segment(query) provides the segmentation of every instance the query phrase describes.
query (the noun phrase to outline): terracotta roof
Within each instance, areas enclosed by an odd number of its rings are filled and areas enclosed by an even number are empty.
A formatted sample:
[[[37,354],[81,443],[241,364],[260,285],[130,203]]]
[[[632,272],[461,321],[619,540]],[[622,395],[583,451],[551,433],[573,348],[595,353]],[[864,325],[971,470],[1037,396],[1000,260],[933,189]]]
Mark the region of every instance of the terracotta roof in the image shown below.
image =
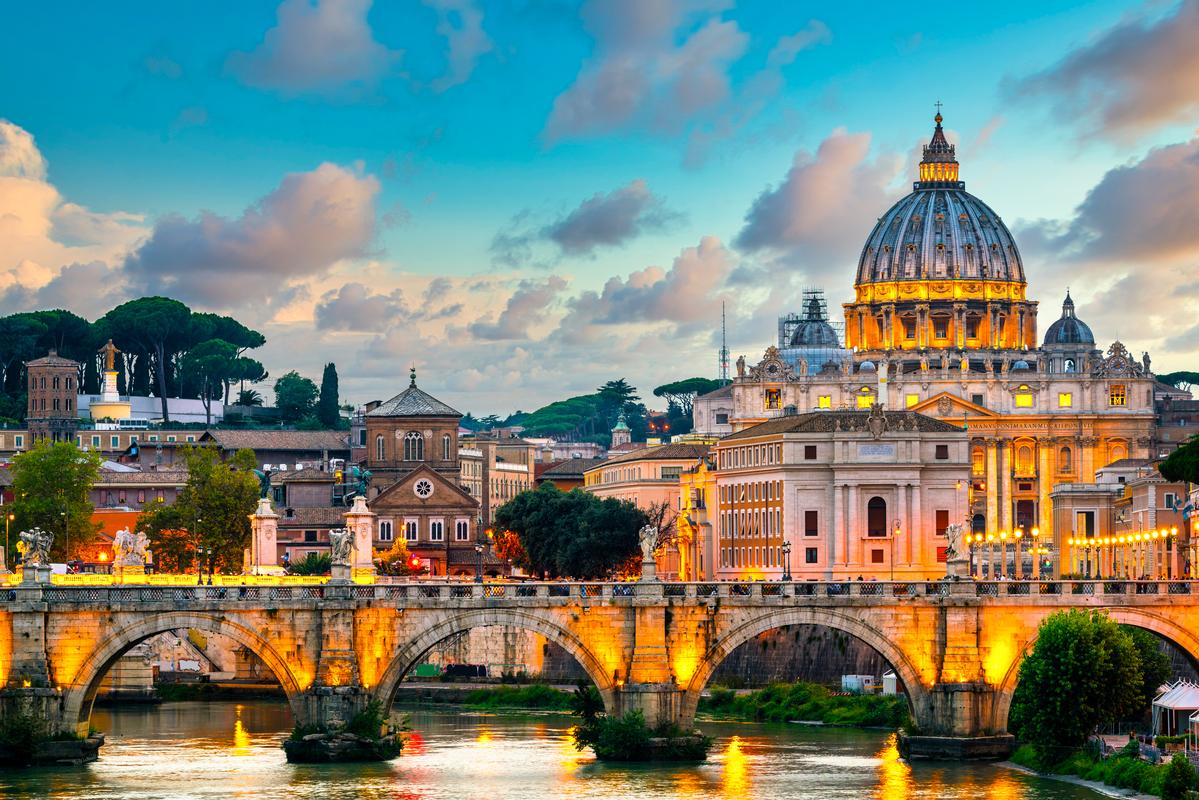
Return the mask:
[[[1098,468],[1099,469],[1143,467],[1155,464],[1155,459],[1137,458],[1123,458]]]
[[[235,450],[245,448],[256,450],[285,450],[315,452],[328,451],[333,452],[346,451],[350,449],[348,432],[327,430],[315,431],[271,430],[222,430],[208,430],[201,439],[205,441],[213,441],[223,449]]]
[[[733,392],[733,386],[731,382],[710,392],[698,396],[696,399],[711,399],[732,398]]]
[[[272,483],[314,482],[333,482],[334,476],[332,472],[311,468],[305,468],[300,470],[290,470],[285,471],[275,470],[271,472]]]
[[[121,472],[101,470],[97,483],[107,485],[131,484],[142,485],[185,485],[190,473],[186,470],[171,470],[155,471]]]
[[[775,418],[731,434],[723,438],[720,442],[785,433],[833,432],[839,429],[848,432],[869,430],[866,426],[871,411],[823,411]],[[916,412],[904,411],[886,411],[887,431],[901,431],[914,422],[918,432],[944,433],[964,432],[963,428],[948,423]]]
[[[592,458],[572,458],[553,465],[542,471],[538,477],[539,479],[546,478],[552,479],[557,478],[582,478],[585,471],[603,463],[604,459]]]
[[[78,362],[58,355],[55,350],[50,350],[47,356],[26,362],[26,366],[49,366],[72,367],[77,368],[82,365]]]
[[[311,527],[322,527],[337,528],[345,526],[345,512],[349,509],[340,507],[297,507],[291,509],[292,517],[286,517],[287,509],[276,509],[276,513],[279,515],[278,524],[280,528]]]
[[[642,449],[602,461],[594,461],[595,466],[646,460],[681,460],[702,458],[708,451],[712,445],[689,443],[672,443]]]
[[[407,389],[368,412],[367,416],[381,417],[444,416],[461,417],[461,413],[418,388],[414,382]]]

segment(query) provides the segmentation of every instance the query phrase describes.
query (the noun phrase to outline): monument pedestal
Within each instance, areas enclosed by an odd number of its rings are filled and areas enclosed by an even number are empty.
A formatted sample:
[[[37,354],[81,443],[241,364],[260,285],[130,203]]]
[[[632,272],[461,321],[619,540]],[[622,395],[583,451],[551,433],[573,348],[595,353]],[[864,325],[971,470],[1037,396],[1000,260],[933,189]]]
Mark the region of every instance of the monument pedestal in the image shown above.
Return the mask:
[[[355,495],[351,509],[345,514],[346,528],[352,532],[352,575],[374,574],[373,547],[376,514],[368,509],[365,496]]]
[[[349,583],[351,580],[351,567],[347,564],[331,564],[330,583]]]
[[[269,498],[259,498],[259,504],[254,514],[250,516],[252,528],[249,573],[253,575],[282,575],[286,572],[278,562],[277,539],[278,515],[273,511]]]

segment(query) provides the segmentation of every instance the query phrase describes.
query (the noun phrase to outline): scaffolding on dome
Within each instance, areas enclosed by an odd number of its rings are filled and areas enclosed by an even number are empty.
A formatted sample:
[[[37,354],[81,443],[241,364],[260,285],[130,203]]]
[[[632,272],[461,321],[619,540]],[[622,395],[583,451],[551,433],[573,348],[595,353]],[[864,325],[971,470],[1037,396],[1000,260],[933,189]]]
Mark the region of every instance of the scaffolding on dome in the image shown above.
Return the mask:
[[[802,291],[802,314],[789,313],[778,318],[778,348],[781,356],[797,370],[802,360],[807,362],[809,373],[818,373],[830,362],[839,368],[843,362],[851,360],[851,353],[843,347],[844,337],[844,322],[839,319],[830,319],[823,289],[808,287]]]

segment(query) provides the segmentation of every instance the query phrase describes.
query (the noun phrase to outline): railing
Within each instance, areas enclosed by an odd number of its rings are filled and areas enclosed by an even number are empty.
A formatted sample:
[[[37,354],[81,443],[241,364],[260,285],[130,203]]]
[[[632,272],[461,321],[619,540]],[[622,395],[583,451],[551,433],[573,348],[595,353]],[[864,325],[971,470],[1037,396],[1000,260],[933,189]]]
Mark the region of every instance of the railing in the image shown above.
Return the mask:
[[[1199,595],[1199,581],[1069,580],[933,581],[842,581],[580,582],[475,582],[416,580],[388,584],[252,585],[117,585],[113,586],[22,584],[0,587],[0,606],[24,602],[55,604],[132,604],[157,603],[181,606],[209,603],[263,605],[269,607],[277,603],[320,604],[327,600],[394,603],[406,606],[450,606],[462,601],[520,605],[623,604],[638,598],[663,601],[776,605],[794,603],[851,603],[884,604],[963,595],[1002,602],[1005,598],[1040,597],[1066,605],[1077,602],[1147,602],[1170,596]]]

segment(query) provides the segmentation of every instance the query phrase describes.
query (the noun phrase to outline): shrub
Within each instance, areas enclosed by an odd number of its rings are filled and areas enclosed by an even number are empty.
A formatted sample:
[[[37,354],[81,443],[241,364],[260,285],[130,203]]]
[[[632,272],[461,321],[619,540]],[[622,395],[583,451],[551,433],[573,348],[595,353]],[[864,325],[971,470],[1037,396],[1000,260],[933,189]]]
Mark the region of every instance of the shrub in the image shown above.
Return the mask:
[[[1199,787],[1199,779],[1194,768],[1186,757],[1181,754],[1175,754],[1166,768],[1162,782],[1160,794],[1163,800],[1184,800],[1190,791]]]
[[[491,709],[498,708],[523,708],[553,710],[568,710],[572,708],[573,701],[572,694],[541,684],[516,687],[510,686],[476,689],[467,694],[465,701],[466,705]]]
[[[331,570],[331,556],[327,553],[316,554],[310,553],[302,559],[291,564],[289,570],[291,575],[320,575],[329,574]]]
[[[757,691],[738,696],[732,690],[717,688],[712,690],[709,697],[700,699],[699,710],[718,715],[765,722],[785,722],[795,720],[812,720],[834,725],[864,727],[905,727],[911,722],[906,700],[899,696],[867,695],[835,695],[828,689],[817,684],[799,682],[792,684],[773,684]]]

